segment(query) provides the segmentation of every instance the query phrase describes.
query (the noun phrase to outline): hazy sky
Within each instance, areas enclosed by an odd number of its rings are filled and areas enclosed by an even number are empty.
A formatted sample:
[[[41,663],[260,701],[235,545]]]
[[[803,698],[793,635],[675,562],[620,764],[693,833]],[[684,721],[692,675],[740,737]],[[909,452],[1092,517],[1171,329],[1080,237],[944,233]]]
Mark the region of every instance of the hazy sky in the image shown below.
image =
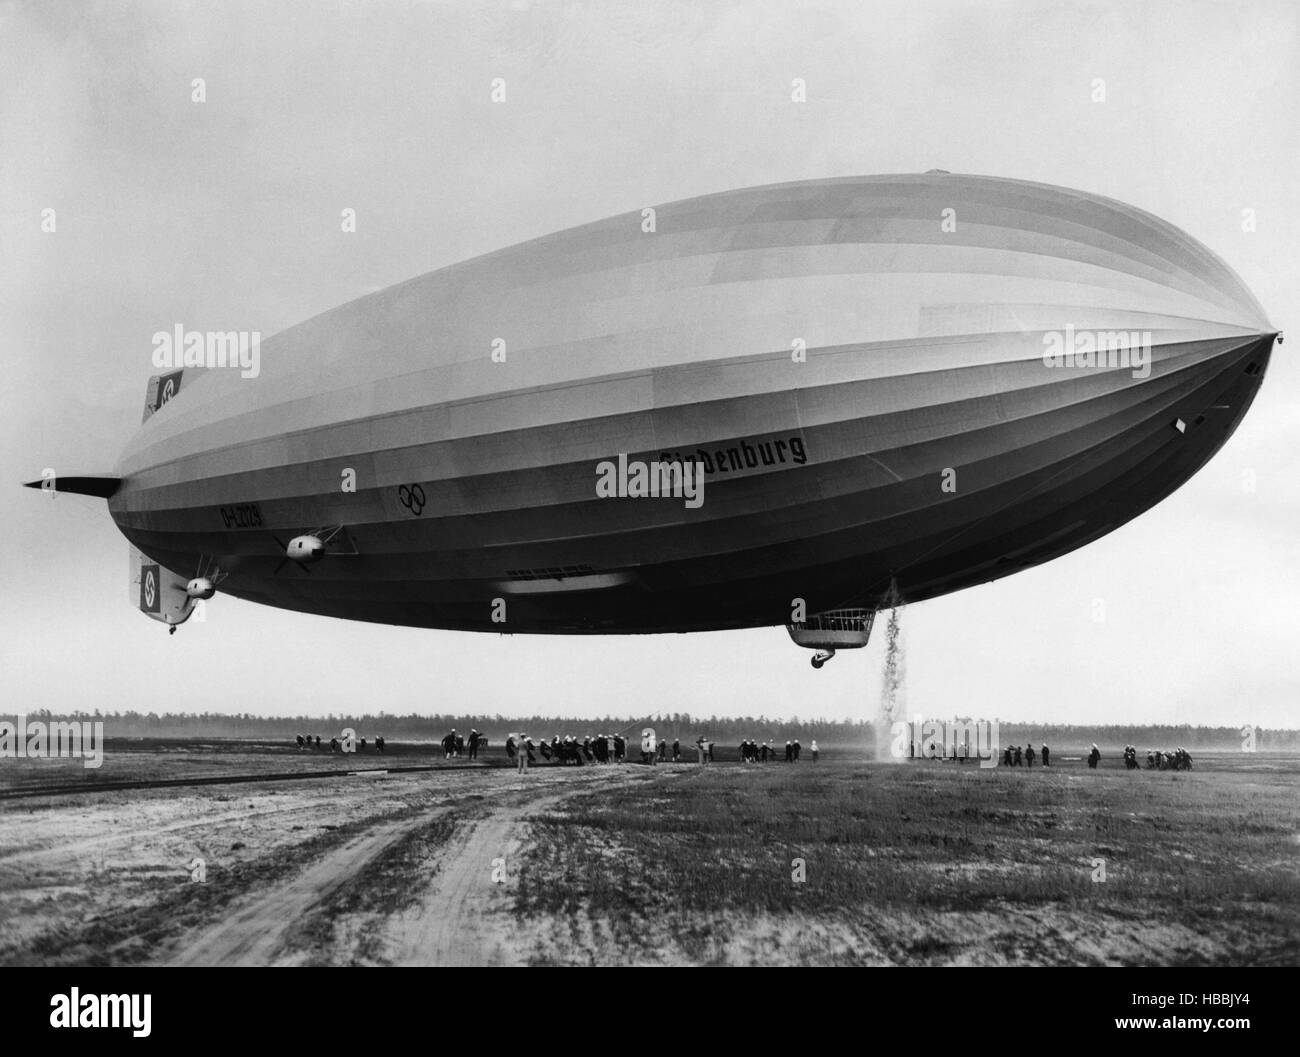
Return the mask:
[[[265,335],[392,282],[563,227],[687,196],[791,179],[943,169],[1056,183],[1115,197],[1161,216],[1203,241],[1239,272],[1280,329],[1295,328],[1300,274],[1297,4],[1233,2],[731,4],[704,2],[62,4],[0,4],[0,516],[0,713],[93,707],[286,713],[351,710],[612,713],[675,711],[871,718],[880,696],[883,637],[815,673],[781,628],[690,636],[567,638],[431,632],[296,615],[220,596],[174,636],[131,608],[126,544],[98,499],[44,496],[15,486],[41,472],[109,472],[140,419],[155,330],[258,329]],[[1173,498],[1099,542],[1012,578],[909,608],[904,615],[909,710],[1043,721],[1300,724],[1300,369],[1291,343],[1277,348],[1260,397],[1225,449]],[[340,210],[357,210],[357,233],[340,232]],[[806,79],[808,102],[790,102],[792,78]],[[57,210],[57,232],[40,231],[44,208]],[[506,103],[490,102],[495,77],[506,79]],[[191,102],[193,79],[206,80],[206,103]]]

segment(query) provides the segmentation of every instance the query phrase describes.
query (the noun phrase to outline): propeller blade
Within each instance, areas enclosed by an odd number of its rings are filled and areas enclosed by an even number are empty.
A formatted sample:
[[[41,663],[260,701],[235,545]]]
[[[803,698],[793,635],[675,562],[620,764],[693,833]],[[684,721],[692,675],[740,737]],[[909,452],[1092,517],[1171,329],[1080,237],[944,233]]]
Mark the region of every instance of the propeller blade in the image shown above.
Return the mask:
[[[287,552],[287,548],[283,542],[276,536],[272,534],[272,538],[281,550],[282,558],[273,571],[272,575],[277,576],[282,568],[288,560]]]

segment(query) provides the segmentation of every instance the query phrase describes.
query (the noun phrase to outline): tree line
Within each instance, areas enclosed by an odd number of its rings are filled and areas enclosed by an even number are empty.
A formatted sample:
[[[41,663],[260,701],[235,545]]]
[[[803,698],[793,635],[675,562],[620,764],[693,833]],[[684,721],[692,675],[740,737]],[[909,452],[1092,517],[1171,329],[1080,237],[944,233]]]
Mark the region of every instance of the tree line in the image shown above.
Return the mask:
[[[779,742],[796,738],[805,744],[815,739],[824,746],[875,748],[876,734],[874,721],[702,715],[680,712],[586,718],[538,715],[510,717],[499,714],[331,713],[324,716],[270,716],[251,713],[94,711],[90,718],[103,721],[106,738],[190,738],[293,739],[296,734],[334,736],[351,727],[361,737],[383,736],[390,741],[437,741],[452,729],[466,735],[472,727],[499,743],[508,733],[525,732],[535,739],[620,733],[636,739],[645,726],[653,727],[659,737],[690,742],[703,735],[724,745],[744,739]],[[999,723],[1000,744],[1046,743],[1061,748],[1096,743],[1103,748],[1133,744],[1142,750],[1171,748],[1241,750],[1253,736],[1255,751],[1300,751],[1300,730],[1180,725],[1099,725],[1015,723]],[[60,714],[42,710],[28,714],[28,721],[86,720],[86,713]]]

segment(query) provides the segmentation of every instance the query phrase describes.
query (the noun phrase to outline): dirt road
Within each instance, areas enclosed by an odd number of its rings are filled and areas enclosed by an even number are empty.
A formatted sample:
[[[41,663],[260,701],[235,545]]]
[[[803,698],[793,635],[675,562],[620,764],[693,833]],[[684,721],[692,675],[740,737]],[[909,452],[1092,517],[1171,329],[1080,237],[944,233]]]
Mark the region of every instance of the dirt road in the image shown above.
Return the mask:
[[[528,818],[594,786],[610,787],[631,782],[633,769],[593,768],[541,768],[525,777],[499,771],[465,778],[446,790],[456,798],[412,816],[381,823],[314,860],[304,868],[226,910],[210,925],[177,940],[158,961],[170,965],[257,965],[294,964],[304,960],[302,936],[293,929],[306,928],[326,915],[332,935],[315,953],[328,949],[328,961],[350,960],[356,952],[337,949],[338,937],[379,935],[378,950],[366,957],[382,964],[463,966],[516,963],[522,959],[511,941],[514,874]],[[455,836],[399,878],[403,888],[415,887],[418,897],[414,904],[377,913],[373,908],[332,913],[330,899],[357,879],[390,847],[441,816],[456,820]]]
[[[518,960],[510,940],[511,924],[509,912],[513,899],[511,880],[526,816],[549,808],[578,790],[574,788],[538,798],[516,793],[509,802],[497,807],[446,854],[427,896],[413,913],[395,915],[386,931],[395,964],[410,965],[476,966],[512,964]]]
[[[274,963],[288,933],[306,912],[343,886],[391,841],[413,824],[408,822],[388,824],[335,850],[297,876],[240,909],[199,935],[186,941],[179,954],[166,962],[171,965],[269,965]]]

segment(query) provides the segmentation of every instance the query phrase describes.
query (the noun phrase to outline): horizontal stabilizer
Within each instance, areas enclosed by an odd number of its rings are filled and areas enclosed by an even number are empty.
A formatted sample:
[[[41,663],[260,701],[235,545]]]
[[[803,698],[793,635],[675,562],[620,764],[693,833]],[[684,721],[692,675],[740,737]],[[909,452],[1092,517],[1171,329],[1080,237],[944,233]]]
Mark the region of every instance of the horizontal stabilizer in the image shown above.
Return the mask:
[[[92,496],[106,499],[114,495],[121,485],[121,477],[105,475],[77,476],[56,476],[52,475],[35,481],[25,482],[24,487]]]

